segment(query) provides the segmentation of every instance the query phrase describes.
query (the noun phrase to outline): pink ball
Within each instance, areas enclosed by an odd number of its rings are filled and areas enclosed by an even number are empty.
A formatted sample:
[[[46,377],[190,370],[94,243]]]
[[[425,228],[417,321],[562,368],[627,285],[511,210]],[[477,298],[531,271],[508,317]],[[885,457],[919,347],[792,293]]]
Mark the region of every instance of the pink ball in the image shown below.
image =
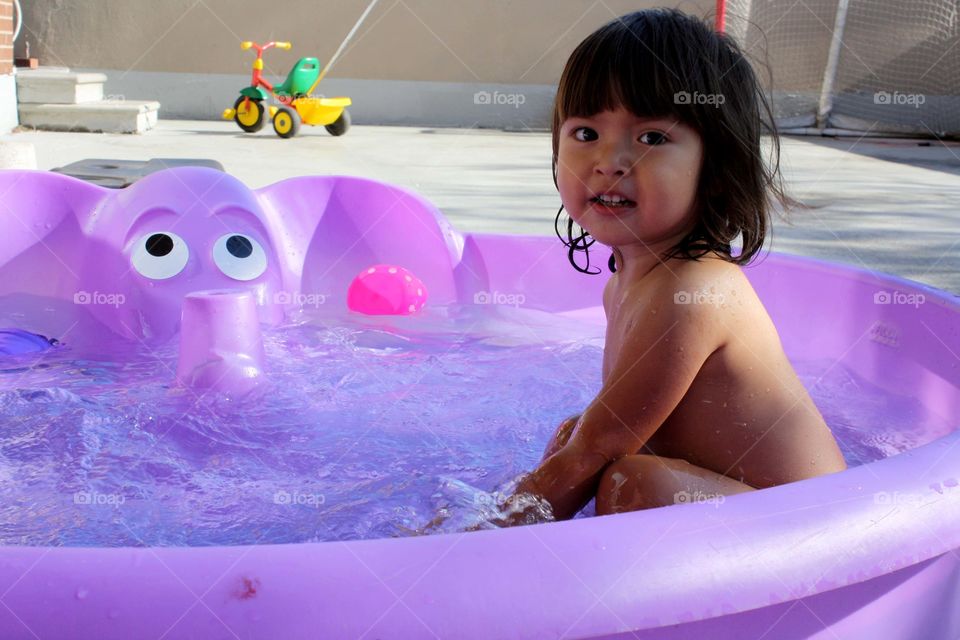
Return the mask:
[[[422,310],[427,298],[427,290],[422,281],[405,268],[393,265],[378,264],[367,268],[354,278],[349,287],[347,295],[347,305],[351,310],[369,315],[409,315]]]

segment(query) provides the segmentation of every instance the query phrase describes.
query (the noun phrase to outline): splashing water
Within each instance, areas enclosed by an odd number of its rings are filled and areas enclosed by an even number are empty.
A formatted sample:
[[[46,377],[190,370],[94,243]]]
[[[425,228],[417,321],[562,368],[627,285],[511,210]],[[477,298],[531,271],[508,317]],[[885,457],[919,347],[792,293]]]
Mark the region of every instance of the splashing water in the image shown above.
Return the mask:
[[[419,319],[326,321],[316,317],[303,324],[267,330],[264,337],[269,369],[266,384],[240,399],[175,386],[176,340],[157,348],[119,342],[96,351],[71,347],[0,360],[0,544],[71,546],[225,545],[379,538],[489,527],[520,476],[535,467],[555,427],[566,417],[582,411],[600,389],[603,325],[531,310],[487,306],[453,306]],[[891,397],[832,363],[798,363],[796,368],[837,435],[849,464],[863,464],[921,444],[950,429],[913,399]],[[548,520],[550,513],[526,504],[534,520]]]

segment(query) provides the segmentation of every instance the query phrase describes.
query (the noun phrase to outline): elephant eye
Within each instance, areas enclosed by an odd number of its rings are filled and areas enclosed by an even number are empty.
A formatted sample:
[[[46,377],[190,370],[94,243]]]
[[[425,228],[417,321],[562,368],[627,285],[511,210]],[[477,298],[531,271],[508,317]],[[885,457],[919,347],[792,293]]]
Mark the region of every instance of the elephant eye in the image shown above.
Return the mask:
[[[231,233],[223,236],[218,239],[213,248],[213,260],[224,274],[233,279],[243,281],[253,280],[263,274],[267,267],[267,260],[266,253],[258,242],[249,236],[238,233]]]
[[[168,279],[180,273],[186,265],[189,257],[189,250],[184,240],[173,232],[164,231],[152,233],[142,237],[135,246],[131,258],[132,264],[136,271],[145,277],[156,280]]]

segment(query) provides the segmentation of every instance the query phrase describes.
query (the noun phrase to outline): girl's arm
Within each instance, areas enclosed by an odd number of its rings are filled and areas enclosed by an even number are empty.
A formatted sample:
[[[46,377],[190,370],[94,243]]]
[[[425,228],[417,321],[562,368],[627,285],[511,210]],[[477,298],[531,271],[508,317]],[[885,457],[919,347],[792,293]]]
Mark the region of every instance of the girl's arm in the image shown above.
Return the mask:
[[[569,417],[562,421],[545,449],[541,462],[554,454],[567,444],[571,434],[582,414],[579,414]]]
[[[571,518],[594,496],[603,470],[611,462],[623,456],[637,453],[680,403],[706,359],[722,345],[723,325],[713,304],[675,304],[672,289],[657,297],[660,302],[647,307],[623,341],[621,351],[616,354],[613,367],[599,394],[585,410],[567,443],[547,458],[518,485],[516,493],[529,493],[549,501],[557,520]],[[523,522],[521,513],[511,515],[511,523]]]

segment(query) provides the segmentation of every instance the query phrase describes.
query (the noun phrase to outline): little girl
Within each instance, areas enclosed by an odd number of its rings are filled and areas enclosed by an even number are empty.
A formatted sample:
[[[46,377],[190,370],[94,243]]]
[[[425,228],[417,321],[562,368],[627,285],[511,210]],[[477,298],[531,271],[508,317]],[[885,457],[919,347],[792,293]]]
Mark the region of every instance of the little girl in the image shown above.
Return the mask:
[[[741,269],[763,246],[772,200],[785,204],[778,167],[779,143],[774,130],[770,140],[777,160],[770,170],[761,159],[763,115],[772,123],[772,115],[755,75],[735,41],[677,10],[646,10],[612,20],[581,43],[568,60],[558,87],[552,127],[554,178],[569,220],[566,243],[571,263],[579,270],[594,274],[573,259],[595,242],[612,247],[611,276],[603,295],[607,326],[601,392],[582,414],[561,423],[538,467],[518,484],[512,504],[548,504],[557,520],[571,518],[594,496],[598,515],[712,499],[840,471],[847,468],[835,440],[784,353],[775,327]],[[505,523],[529,522],[529,508],[509,510]],[[742,248],[736,255],[730,245],[739,236]],[[574,235],[574,221],[583,231]]]

